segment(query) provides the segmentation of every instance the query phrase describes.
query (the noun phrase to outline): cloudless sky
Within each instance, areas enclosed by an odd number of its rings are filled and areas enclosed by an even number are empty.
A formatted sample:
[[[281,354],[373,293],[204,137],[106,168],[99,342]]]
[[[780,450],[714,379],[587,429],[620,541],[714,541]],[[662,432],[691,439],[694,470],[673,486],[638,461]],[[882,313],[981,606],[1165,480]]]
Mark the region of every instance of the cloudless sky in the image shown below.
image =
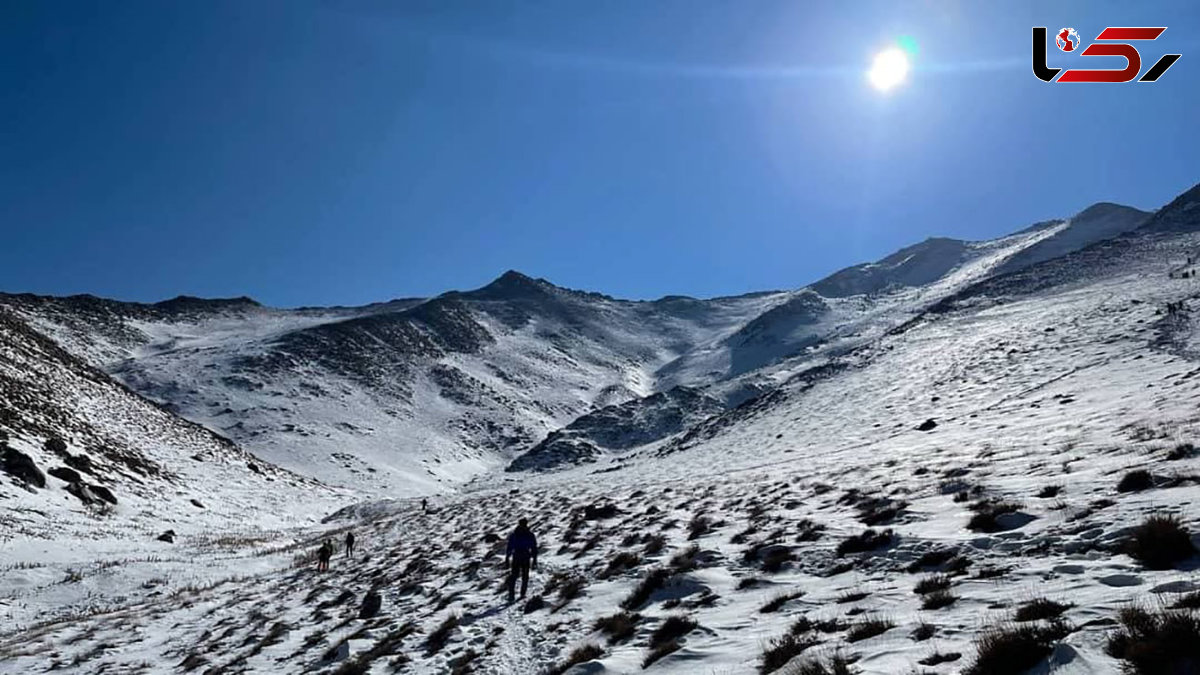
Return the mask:
[[[567,286],[637,299],[677,293],[706,296],[802,286],[846,265],[872,260],[927,237],[990,238],[1106,200],[1155,209],[1200,180],[1200,4],[1183,2],[840,2],[744,0],[358,1],[251,0],[82,2],[14,0],[0,4],[0,289],[153,301],[177,295],[251,296],[272,305],[354,304],[478,287],[510,267]],[[1076,28],[1087,43],[1106,25],[1169,26],[1162,39],[1140,45],[1146,70],[1164,52],[1184,54],[1157,84],[1047,85],[1031,75],[1030,44],[1033,25]],[[868,87],[864,74],[873,54],[908,35],[920,46],[909,83],[885,96]],[[1050,45],[1051,66],[1121,67],[1122,60],[1064,54]]]

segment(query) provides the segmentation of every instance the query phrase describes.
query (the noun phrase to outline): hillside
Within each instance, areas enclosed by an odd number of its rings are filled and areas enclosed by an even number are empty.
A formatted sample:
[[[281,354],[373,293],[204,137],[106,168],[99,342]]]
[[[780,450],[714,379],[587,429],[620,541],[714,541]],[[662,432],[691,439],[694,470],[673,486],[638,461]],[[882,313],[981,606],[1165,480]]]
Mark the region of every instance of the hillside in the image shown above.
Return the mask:
[[[1123,609],[1135,604],[1191,622],[1198,593],[1200,518],[1189,507],[1200,497],[1200,299],[1193,277],[1200,247],[1200,192],[1193,190],[1152,215],[1101,206],[994,241],[953,246],[956,262],[933,281],[888,283],[868,295],[824,296],[812,288],[711,301],[674,298],[643,304],[558,288],[511,272],[482,290],[451,294],[396,311],[323,317],[275,333],[238,328],[247,337],[237,349],[201,347],[163,360],[178,375],[234,355],[264,390],[306,373],[305,382],[337,380],[348,392],[387,392],[395,402],[456,401],[458,415],[495,395],[447,375],[436,398],[419,398],[411,383],[449,366],[510,396],[495,408],[515,418],[537,401],[566,420],[521,454],[496,451],[487,461],[516,457],[431,501],[428,512],[413,498],[363,501],[332,514],[321,527],[286,528],[189,548],[191,557],[73,569],[62,563],[9,566],[20,581],[6,602],[13,630],[0,634],[0,655],[13,672],[814,673],[844,660],[850,672],[1116,674],[1153,636],[1120,637],[1124,619],[1135,632],[1150,624]],[[542,542],[528,602],[503,603],[503,537],[518,517],[529,517]],[[359,537],[359,552],[339,553],[328,573],[313,569],[314,548],[325,538]],[[1007,655],[1018,666],[981,671],[995,654],[985,637],[1007,629],[1024,641]],[[718,367],[746,348],[776,354],[743,371]],[[85,610],[75,585],[89,584],[102,601]],[[1164,516],[1176,535],[1141,526]],[[1195,641],[1175,639],[1173,648],[1191,655]],[[500,371],[521,383],[499,390]],[[359,609],[373,591],[380,609]],[[680,388],[681,373],[705,383]],[[122,367],[145,373],[139,356]]]
[[[210,301],[184,297],[150,306],[84,297],[0,296],[0,301],[73,352],[141,394],[234,441],[271,462],[322,481],[380,495],[444,493],[476,476],[507,466],[515,457],[532,451],[543,455],[550,436],[585,416],[684,386],[721,402],[682,413],[692,423],[773,389],[800,369],[817,366],[869,342],[981,278],[1014,269],[1103,240],[1140,223],[1147,214],[1123,206],[1097,205],[1076,216],[985,243],[932,239],[870,264],[854,266],[803,289],[704,300],[675,296],[644,303],[566,289],[510,271],[481,289],[351,308],[271,309],[246,298]],[[558,444],[569,456],[594,456],[592,449]],[[645,443],[662,441],[663,434],[646,434]]]

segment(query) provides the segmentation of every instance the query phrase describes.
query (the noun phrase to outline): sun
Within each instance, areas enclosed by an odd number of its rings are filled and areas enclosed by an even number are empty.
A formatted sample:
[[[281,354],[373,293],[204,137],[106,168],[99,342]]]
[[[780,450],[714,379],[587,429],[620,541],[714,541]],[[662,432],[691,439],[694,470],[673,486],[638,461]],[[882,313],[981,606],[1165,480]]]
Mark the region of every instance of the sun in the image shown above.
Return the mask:
[[[877,54],[874,58],[870,69],[867,74],[868,80],[875,89],[882,92],[887,92],[901,84],[906,80],[910,67],[908,55],[901,48],[889,48]]]

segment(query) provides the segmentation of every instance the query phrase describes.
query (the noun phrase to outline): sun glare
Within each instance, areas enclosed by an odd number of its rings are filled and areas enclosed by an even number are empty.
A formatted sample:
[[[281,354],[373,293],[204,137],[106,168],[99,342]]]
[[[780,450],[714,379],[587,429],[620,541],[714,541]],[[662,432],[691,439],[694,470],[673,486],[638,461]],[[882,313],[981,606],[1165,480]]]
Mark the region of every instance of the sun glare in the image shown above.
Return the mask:
[[[879,53],[875,56],[867,76],[872,86],[879,91],[886,92],[903,83],[907,77],[910,67],[908,56],[901,48],[891,48]]]

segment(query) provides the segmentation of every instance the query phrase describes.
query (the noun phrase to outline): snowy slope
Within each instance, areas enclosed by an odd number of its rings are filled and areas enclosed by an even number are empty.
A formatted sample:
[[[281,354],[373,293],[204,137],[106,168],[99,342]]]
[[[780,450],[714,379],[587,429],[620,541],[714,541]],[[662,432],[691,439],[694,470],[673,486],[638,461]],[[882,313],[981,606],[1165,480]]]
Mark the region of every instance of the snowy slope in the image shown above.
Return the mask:
[[[73,311],[59,300],[12,295],[2,300],[75,352],[92,360],[135,390],[232,439],[273,462],[329,482],[385,494],[439,492],[503,464],[550,433],[594,409],[656,392],[655,371],[699,343],[725,336],[787,297],[780,292],[709,300],[673,297],[653,302],[632,302],[564,289],[511,272],[475,292],[451,293],[416,304],[297,311],[273,310],[248,302],[182,315],[106,301],[101,310]]]
[[[170,529],[183,538],[209,534],[216,528],[267,528],[308,524],[321,517],[322,511],[346,500],[347,496],[254,457],[229,441],[152,404],[69,354],[7,312],[0,310],[0,465],[0,500],[5,514],[0,522],[1,560],[13,553],[12,549],[36,550],[47,556],[94,553],[85,542],[96,540],[115,546],[170,548],[170,544],[149,544]],[[301,498],[313,508],[293,508]]]
[[[190,559],[87,568],[76,582],[53,583],[74,568],[56,561],[27,569],[33,554],[19,551],[5,571],[9,628],[0,630],[0,672],[114,672],[553,673],[580,646],[596,647],[571,673],[755,673],[770,670],[770,649],[789,634],[808,647],[789,666],[841,653],[861,673],[964,673],[986,628],[1012,623],[1022,605],[1044,597],[1065,620],[1028,672],[1085,675],[1118,673],[1122,664],[1105,650],[1120,609],[1132,602],[1167,607],[1198,590],[1195,556],[1155,570],[1126,554],[1131,529],[1152,514],[1175,514],[1197,541],[1200,456],[1191,446],[1200,429],[1200,300],[1190,264],[1200,246],[1200,193],[1192,190],[1139,228],[1000,275],[1005,260],[1058,237],[1074,238],[1067,220],[970,247],[965,257],[932,282],[864,296],[814,298],[803,291],[727,300],[723,317],[713,318],[704,302],[672,298],[670,315],[654,303],[626,303],[511,277],[479,294],[455,294],[435,315],[395,316],[366,330],[352,318],[337,341],[314,339],[303,327],[301,342],[253,342],[244,354],[299,358],[309,338],[318,350],[418,330],[398,345],[424,344],[434,356],[398,360],[380,373],[377,359],[335,358],[346,386],[367,392],[363,383],[414,363],[426,374],[434,361],[496,389],[507,375],[520,378],[509,390],[552,409],[575,398],[615,404],[612,424],[593,427],[587,418],[563,433],[593,439],[645,417],[647,402],[620,403],[664,386],[663,364],[689,363],[673,371],[695,377],[710,366],[671,355],[752,344],[786,345],[827,324],[820,341],[743,374],[715,367],[707,392],[760,385],[765,392],[680,434],[547,473],[489,473],[423,511],[416,501],[375,502],[347,509],[321,527],[188,548]],[[541,537],[542,557],[530,589],[545,605],[505,604],[500,593],[504,533],[524,515]],[[347,527],[358,533],[361,551],[318,574],[310,556],[323,537],[339,540]],[[444,373],[431,406],[477,387]],[[651,644],[672,615],[690,620],[656,654]],[[608,635],[599,619],[630,611],[628,635]],[[358,605],[370,590],[382,594],[380,614],[362,619]],[[938,603],[913,590],[919,581],[946,585]],[[105,599],[93,605],[63,593],[79,584]],[[323,377],[336,367],[311,354],[301,364]],[[862,551],[851,546],[868,526],[882,536]],[[1136,490],[1117,487],[1135,469],[1150,474]],[[1002,504],[997,516],[969,528],[974,517]],[[663,582],[642,597],[634,592],[649,578]]]
[[[1029,264],[1122,231],[1145,214],[1125,207],[1097,205],[1068,221],[1057,221],[994,241],[975,243],[933,238],[875,263],[851,267],[805,289],[705,300],[674,296],[651,302],[634,302],[560,288],[510,271],[478,291],[448,293],[428,301],[402,300],[359,308],[272,310],[245,298],[211,301],[183,298],[151,306],[88,298],[0,297],[5,303],[75,353],[106,370],[138,392],[234,440],[270,461],[324,481],[384,495],[446,492],[469,478],[503,467],[582,415],[681,386],[700,388],[731,406],[774,388],[798,370],[818,365],[875,338],[984,276]],[[713,412],[699,409],[684,415],[692,424]],[[580,445],[578,457],[594,454]]]

